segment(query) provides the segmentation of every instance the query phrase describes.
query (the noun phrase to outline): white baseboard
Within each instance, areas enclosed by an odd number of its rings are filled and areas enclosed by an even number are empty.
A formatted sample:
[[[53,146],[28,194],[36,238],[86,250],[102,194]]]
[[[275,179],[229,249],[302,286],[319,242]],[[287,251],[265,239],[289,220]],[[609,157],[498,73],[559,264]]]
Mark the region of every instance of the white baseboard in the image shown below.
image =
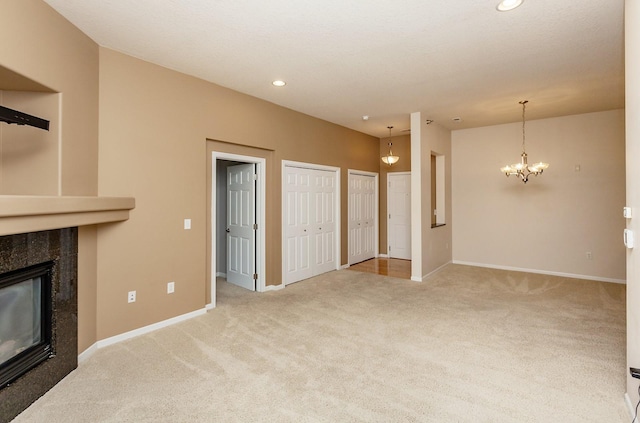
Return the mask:
[[[389,255],[387,254],[378,254],[378,257],[381,258],[389,258]]]
[[[448,265],[452,263],[451,261],[448,261],[434,270],[425,275],[421,277],[411,277],[411,280],[417,282],[423,282],[431,276],[435,274],[441,270]]]
[[[626,284],[626,280],[622,279],[606,278],[594,276],[559,272],[514,267],[471,262],[453,260],[451,263],[479,267],[521,272],[541,274],[579,279],[589,280],[622,284]]]
[[[221,277],[226,279],[227,274],[223,272],[217,272],[216,275],[216,277]]]
[[[625,393],[624,398],[625,403],[627,407],[627,410],[629,414],[629,418],[635,420],[635,410],[628,393]]]
[[[178,316],[127,332],[101,340],[97,341],[97,347],[98,349],[124,341],[162,328],[167,327],[182,321],[188,320],[201,315],[206,314],[206,309],[203,308],[198,310]]]
[[[346,264],[339,267],[341,268],[338,269],[342,270],[347,269],[350,267],[350,264]]]
[[[78,355],[78,365],[89,359],[98,349],[144,334],[149,333],[158,329],[169,326],[174,324],[206,313],[207,309],[205,308],[178,316],[140,328],[96,342]]]
[[[284,289],[285,286],[284,283],[282,283],[278,285],[266,285],[263,292],[271,291],[275,291],[279,290]]]
[[[213,310],[215,307],[215,305],[211,303],[209,303],[205,305],[205,309],[208,311]]]
[[[78,363],[79,365],[86,361],[91,356],[97,351],[98,347],[97,343],[95,343],[88,348],[78,355]]]

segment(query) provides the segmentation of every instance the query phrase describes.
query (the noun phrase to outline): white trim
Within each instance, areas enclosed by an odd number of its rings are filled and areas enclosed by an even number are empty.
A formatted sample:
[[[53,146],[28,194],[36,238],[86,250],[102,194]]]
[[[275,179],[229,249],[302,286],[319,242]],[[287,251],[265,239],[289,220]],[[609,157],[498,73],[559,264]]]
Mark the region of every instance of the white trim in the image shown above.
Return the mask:
[[[374,202],[374,245],[373,258],[377,257],[379,254],[379,174],[375,172],[371,172],[352,169],[347,169],[348,183],[347,207],[349,212],[351,205],[350,201],[351,197],[350,195],[351,185],[351,175],[357,175],[370,177],[374,177],[374,193],[375,197]],[[352,257],[349,253],[351,249],[349,244],[351,240],[348,229],[347,231],[348,245],[348,256],[347,263],[352,265],[351,260]]]
[[[127,332],[101,340],[96,343],[98,349],[111,345],[145,334],[152,332],[195,317],[206,314],[206,309],[202,308],[202,309],[197,310],[162,321]]]
[[[378,254],[378,257],[381,258],[389,258],[389,255],[387,254]]]
[[[306,169],[327,171],[335,173],[336,182],[335,197],[335,208],[336,224],[335,229],[336,233],[335,242],[335,261],[336,265],[334,270],[339,270],[341,263],[341,234],[340,230],[341,226],[341,195],[340,188],[341,184],[340,179],[341,169],[338,167],[309,163],[286,160],[282,160],[281,163],[281,222],[282,226],[281,233],[281,250],[283,259],[283,263],[281,277],[283,285],[286,285],[284,281],[286,280],[285,275],[284,257],[286,257],[286,239],[285,232],[286,224],[285,220],[286,200],[285,189],[286,191],[285,170],[286,167],[293,167]]]
[[[216,277],[226,278],[227,274],[226,276],[226,273],[222,272],[217,272],[216,275]]]
[[[218,159],[223,160],[229,160],[256,164],[256,173],[258,178],[258,182],[256,192],[256,203],[258,211],[257,219],[258,225],[256,244],[256,272],[258,275],[256,282],[256,291],[260,292],[264,292],[267,285],[266,276],[266,159],[258,157],[212,151],[211,176],[211,214],[210,218],[211,230],[211,294],[210,303],[213,309],[216,304],[216,221],[217,217],[216,212],[216,162]]]
[[[423,282],[430,277],[441,270],[448,265],[452,263],[450,260],[449,262],[445,263],[429,273],[421,277],[417,277],[413,276],[411,278],[412,281],[417,282]]]
[[[205,309],[208,311],[212,310],[216,307],[215,304],[209,303],[205,305]]]
[[[624,398],[625,403],[627,407],[626,407],[629,414],[629,418],[637,421],[635,418],[635,410],[631,400],[628,394],[629,393],[625,393]]]
[[[622,279],[608,278],[586,275],[567,273],[534,269],[522,268],[507,266],[488,264],[453,260],[451,263],[471,266],[504,270],[540,274],[563,277],[579,279],[613,283],[626,284],[626,280]]]
[[[98,347],[97,343],[95,343],[88,348],[78,355],[78,363],[79,365],[85,362],[97,351]]]
[[[424,236],[422,230],[422,212],[421,208],[422,200],[422,188],[421,184],[422,162],[422,149],[423,129],[421,112],[414,112],[410,114],[411,130],[410,138],[411,158],[411,168],[413,171],[411,174],[411,227],[412,234],[411,241],[411,280],[422,279],[420,276],[423,270],[422,241]],[[425,191],[429,188],[425,186]]]
[[[349,268],[350,266],[350,264],[345,264],[341,266],[340,269],[340,270],[344,270]]]
[[[265,292],[268,291],[277,291],[283,289],[284,289],[285,286],[284,283],[282,283],[278,285],[267,285],[265,288]]]
[[[441,270],[448,265],[452,263],[452,261],[448,261],[434,270],[427,274],[422,277],[422,281],[424,281]]]

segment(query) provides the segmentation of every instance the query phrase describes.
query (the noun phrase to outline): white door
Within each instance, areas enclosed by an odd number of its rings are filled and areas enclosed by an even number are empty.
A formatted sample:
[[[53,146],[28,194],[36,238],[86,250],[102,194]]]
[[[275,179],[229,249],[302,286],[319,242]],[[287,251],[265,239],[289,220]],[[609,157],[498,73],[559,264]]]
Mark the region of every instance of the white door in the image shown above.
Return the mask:
[[[329,171],[291,166],[284,166],[283,175],[283,190],[284,202],[283,206],[284,260],[283,278],[285,284],[296,282],[337,268],[335,247],[337,240],[336,193],[337,188],[335,172]]]
[[[392,258],[411,259],[411,192],[410,173],[388,173],[388,191],[387,195],[388,225],[388,256]]]
[[[376,257],[375,256],[376,224],[375,218],[376,198],[375,191],[376,185],[375,181],[376,179],[374,175],[349,174],[349,220],[348,224],[349,230],[349,264],[353,264]]]
[[[227,167],[227,281],[255,292],[255,242],[256,238],[255,199],[256,182],[255,177],[255,164],[244,164]]]
[[[284,282],[287,284],[313,276],[311,265],[311,218],[310,214],[311,208],[311,171],[307,169],[285,166],[283,178],[285,186],[285,210],[283,210],[285,219],[284,224],[284,243],[285,257]]]
[[[311,256],[315,258],[313,265],[314,268],[313,273],[315,275],[331,271],[336,269],[335,247],[336,239],[336,226],[335,203],[336,181],[335,172],[319,170],[311,170],[312,174],[312,189],[313,195],[310,209],[314,224],[312,228],[314,239],[313,252]]]

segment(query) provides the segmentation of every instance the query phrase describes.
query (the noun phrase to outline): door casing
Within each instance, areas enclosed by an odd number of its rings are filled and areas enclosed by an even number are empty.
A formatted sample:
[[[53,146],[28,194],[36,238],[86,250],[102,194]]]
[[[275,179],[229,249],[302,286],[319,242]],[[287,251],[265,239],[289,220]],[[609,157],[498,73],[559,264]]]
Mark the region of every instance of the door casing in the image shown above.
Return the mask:
[[[211,189],[211,214],[210,218],[211,234],[211,290],[210,303],[206,308],[213,308],[216,304],[216,279],[217,269],[216,256],[217,218],[216,214],[217,206],[216,192],[217,188],[216,183],[216,172],[217,160],[226,160],[256,164],[256,172],[258,179],[256,187],[256,204],[257,208],[256,217],[258,228],[256,235],[256,272],[258,276],[256,283],[256,291],[261,292],[266,291],[266,259],[265,261],[266,245],[265,231],[266,225],[266,159],[258,157],[212,151],[211,173],[210,177],[212,182]]]

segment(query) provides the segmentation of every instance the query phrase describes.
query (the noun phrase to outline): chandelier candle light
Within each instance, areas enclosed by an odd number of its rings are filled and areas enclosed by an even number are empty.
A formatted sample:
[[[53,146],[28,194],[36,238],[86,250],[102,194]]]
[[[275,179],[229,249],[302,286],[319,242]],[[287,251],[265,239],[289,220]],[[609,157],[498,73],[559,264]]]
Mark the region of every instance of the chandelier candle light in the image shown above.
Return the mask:
[[[539,162],[528,166],[527,155],[525,149],[525,108],[528,101],[525,100],[518,103],[522,105],[522,151],[520,163],[513,164],[505,166],[500,169],[507,176],[514,175],[518,177],[526,184],[530,175],[535,175],[542,174],[544,170],[550,167],[548,163]]]
[[[391,130],[394,126],[388,126],[389,132],[389,143],[388,141],[389,150],[388,154],[385,156],[381,157],[381,160],[386,164],[390,166],[394,164],[399,161],[399,156],[393,155],[391,148],[392,144],[391,139]]]

